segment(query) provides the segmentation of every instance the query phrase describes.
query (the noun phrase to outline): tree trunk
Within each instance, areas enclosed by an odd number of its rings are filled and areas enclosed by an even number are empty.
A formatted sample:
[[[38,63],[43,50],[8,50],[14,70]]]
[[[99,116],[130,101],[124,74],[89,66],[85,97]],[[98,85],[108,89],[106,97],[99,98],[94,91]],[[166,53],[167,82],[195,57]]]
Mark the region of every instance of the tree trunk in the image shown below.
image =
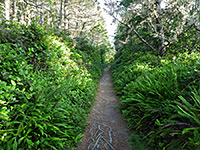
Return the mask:
[[[62,24],[62,11],[63,7],[62,9],[63,5],[63,0],[61,0],[60,3],[60,10],[59,23],[59,28],[61,28]]]
[[[25,11],[24,13],[25,9],[24,2],[21,2],[21,11],[20,9],[21,14],[21,18],[20,22],[23,24],[25,24]]]
[[[18,12],[17,7],[17,1],[15,0],[13,0],[13,4],[12,9],[13,20],[17,20],[17,10]]]
[[[160,52],[158,52],[160,56],[163,56],[165,52],[164,46],[165,48],[164,41],[165,43],[164,38],[164,31],[163,27],[162,18],[160,17],[161,15],[161,10],[162,12],[161,8],[161,4],[162,0],[157,0],[157,1],[156,5],[157,4],[156,8],[157,6],[157,11],[158,13],[156,17],[157,19],[157,30],[159,34],[159,49],[158,47],[159,51]]]
[[[43,21],[43,0],[41,0],[41,5],[40,14],[40,18],[39,23],[42,27]]]
[[[69,0],[65,0],[64,3],[64,28],[67,29],[67,24],[66,20],[67,18],[66,9],[68,1]]]
[[[30,25],[31,23],[31,16],[32,18],[31,13],[31,9],[29,5],[27,8],[26,21],[26,25]]]
[[[5,16],[6,20],[10,20],[10,0],[5,0]]]
[[[50,18],[51,16],[51,20],[50,24],[53,28],[55,24],[54,25],[55,18],[54,14],[51,14]]]

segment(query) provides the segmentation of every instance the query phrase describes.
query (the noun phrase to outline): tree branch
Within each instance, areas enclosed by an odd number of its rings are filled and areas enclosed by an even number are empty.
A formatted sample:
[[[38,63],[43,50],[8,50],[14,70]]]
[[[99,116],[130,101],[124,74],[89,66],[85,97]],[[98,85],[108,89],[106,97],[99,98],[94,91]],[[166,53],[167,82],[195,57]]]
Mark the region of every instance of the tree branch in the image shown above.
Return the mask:
[[[199,27],[195,24],[194,23],[194,27],[199,33],[200,31],[200,27]]]
[[[161,129],[162,129],[172,126],[189,126],[191,124],[179,122],[174,122],[176,123],[169,123],[160,128]]]
[[[129,28],[130,30],[131,28],[131,32],[132,30],[143,43],[144,43],[151,49],[155,52],[158,51],[144,39],[141,37],[137,31],[127,24],[118,19],[114,14],[110,14],[111,16],[121,24]]]
[[[48,8],[40,7],[44,4],[42,3],[38,5],[34,3],[34,4],[27,2],[27,0],[24,0],[25,3],[31,6],[33,6],[37,8],[44,9],[50,12],[51,13],[52,13],[51,10],[47,9]]]

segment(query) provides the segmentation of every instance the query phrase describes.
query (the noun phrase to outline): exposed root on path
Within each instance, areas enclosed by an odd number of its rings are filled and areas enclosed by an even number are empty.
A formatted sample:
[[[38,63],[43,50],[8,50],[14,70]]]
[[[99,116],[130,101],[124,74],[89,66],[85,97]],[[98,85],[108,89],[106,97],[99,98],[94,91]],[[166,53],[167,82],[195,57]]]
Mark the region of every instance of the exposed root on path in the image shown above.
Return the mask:
[[[114,131],[113,131],[111,126],[108,126],[104,124],[96,123],[94,124],[93,124],[92,128],[90,128],[89,132],[91,136],[90,139],[90,143],[88,147],[88,150],[115,150],[113,146],[112,147],[113,138],[115,135]]]
[[[87,122],[88,121],[89,123],[87,127],[86,126],[86,131],[81,141],[78,146],[79,150],[131,150],[130,145],[128,142],[128,136],[127,125],[123,118],[119,109],[115,109],[120,106],[119,105],[119,99],[116,95],[114,89],[112,88],[112,84],[111,80],[109,67],[108,67],[104,69],[104,74],[102,77],[100,81],[97,95],[95,104],[92,109],[91,113],[89,114]]]

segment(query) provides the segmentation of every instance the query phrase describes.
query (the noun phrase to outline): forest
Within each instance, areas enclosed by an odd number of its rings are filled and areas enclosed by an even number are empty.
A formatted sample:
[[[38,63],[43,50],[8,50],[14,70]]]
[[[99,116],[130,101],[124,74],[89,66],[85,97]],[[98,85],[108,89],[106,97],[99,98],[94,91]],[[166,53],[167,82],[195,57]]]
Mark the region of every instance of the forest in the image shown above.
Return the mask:
[[[105,6],[104,11],[111,16],[118,25],[114,38],[114,46],[110,42],[106,28],[106,21],[102,14],[102,10],[98,0],[0,0],[0,150],[65,150],[76,149],[84,134],[88,116],[94,104],[99,81],[103,73],[104,68],[110,64],[113,87],[120,100],[120,110],[127,123],[130,132],[129,141],[133,150],[200,150],[200,144],[200,25],[200,0],[104,0]]]

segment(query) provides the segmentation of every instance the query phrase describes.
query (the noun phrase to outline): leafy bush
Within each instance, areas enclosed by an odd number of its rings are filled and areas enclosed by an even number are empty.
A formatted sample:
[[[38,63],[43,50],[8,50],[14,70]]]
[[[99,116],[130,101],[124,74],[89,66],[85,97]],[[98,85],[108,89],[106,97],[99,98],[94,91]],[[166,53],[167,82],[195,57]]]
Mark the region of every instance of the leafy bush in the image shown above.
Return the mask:
[[[197,53],[190,53],[192,54],[184,53],[173,57],[169,56],[160,58],[148,53],[132,53],[125,57],[126,51],[116,56],[115,61],[112,65],[112,74],[114,81],[114,86],[117,92],[121,97],[121,105],[120,107],[129,124],[130,129],[138,130],[149,145],[155,149],[175,149],[180,148],[180,149],[193,147],[197,148],[198,146],[197,139],[198,131],[195,131],[196,138],[191,130],[190,134],[180,134],[188,124],[196,127],[196,122],[188,123],[180,114],[180,106],[176,106],[175,103],[180,105],[186,109],[182,104],[179,98],[180,95],[188,99],[190,99],[192,89],[198,89],[200,84],[199,61],[200,63],[199,54]],[[195,141],[195,142],[188,144],[188,135],[190,137],[190,141]],[[198,116],[197,110],[192,116]],[[193,109],[191,107],[186,110]],[[176,112],[179,111],[179,116]]]
[[[77,49],[71,48],[74,43],[70,43],[70,37],[63,39],[62,35],[58,37],[51,31],[48,32],[38,25],[34,24],[26,26],[15,24],[3,24],[2,26],[5,34],[0,33],[2,38],[0,43],[0,109],[0,149],[14,149],[18,150],[33,149],[69,149],[77,145],[81,138],[86,124],[86,119],[95,96],[97,81],[102,73],[104,65],[101,61],[97,61],[99,55],[90,55]]]
[[[199,128],[200,122],[199,116],[200,106],[200,88],[197,92],[197,90],[195,90],[191,93],[193,94],[192,99],[188,100],[187,100],[181,96],[178,97],[181,99],[181,102],[174,102],[178,105],[172,107],[178,112],[179,116],[177,116],[178,119],[182,121],[182,125],[184,125],[181,129],[180,131],[180,128],[178,134],[182,133],[181,135],[182,138],[180,139],[184,144],[181,145],[182,148],[189,147],[195,149],[199,149],[200,147],[200,136],[199,131],[200,133],[200,126]],[[178,141],[173,141],[176,142]]]
[[[149,53],[150,54],[143,55],[143,53],[135,53],[131,55],[130,54],[129,52],[124,51],[120,56],[115,62],[114,61],[115,65],[111,66],[112,72],[112,77],[117,80],[114,81],[114,85],[116,89],[117,94],[121,95],[122,93],[122,91],[126,84],[127,84],[131,81],[133,81],[144,72],[152,70],[153,66],[155,66],[158,64],[159,64],[160,59],[153,55]],[[144,56],[141,56],[142,55]],[[150,60],[152,61],[149,61]],[[122,62],[119,62],[120,61]]]
[[[12,110],[7,114],[9,118],[7,121],[2,121],[1,128],[2,137],[1,142],[2,149],[46,149],[51,148],[55,149],[64,148],[69,148],[75,146],[82,136],[83,128],[85,124],[86,126],[85,120],[87,116],[87,109],[90,108],[92,102],[84,99],[85,97],[89,97],[93,95],[88,88],[83,91],[74,88],[81,86],[78,80],[72,79],[73,80],[68,80],[63,83],[59,87],[55,86],[48,87],[41,91],[37,93],[35,97],[29,100],[25,98],[25,102],[20,101],[21,104],[14,104],[13,106],[9,106]]]

